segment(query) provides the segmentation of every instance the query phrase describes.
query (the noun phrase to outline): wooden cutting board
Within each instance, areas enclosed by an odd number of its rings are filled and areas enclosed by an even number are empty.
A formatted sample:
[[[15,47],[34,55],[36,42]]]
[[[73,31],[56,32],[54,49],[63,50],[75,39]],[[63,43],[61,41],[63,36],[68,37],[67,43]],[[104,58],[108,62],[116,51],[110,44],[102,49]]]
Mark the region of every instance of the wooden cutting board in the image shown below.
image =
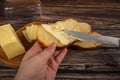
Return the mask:
[[[17,68],[19,65],[24,55],[24,54],[18,56],[10,60],[7,58],[3,50],[0,48],[0,62],[2,62],[10,67],[15,68]],[[26,40],[22,32],[26,27],[27,26],[33,24],[41,24],[41,22],[32,22],[28,24],[16,31],[16,33],[21,41],[26,50],[26,51],[32,46],[34,42],[30,43]]]

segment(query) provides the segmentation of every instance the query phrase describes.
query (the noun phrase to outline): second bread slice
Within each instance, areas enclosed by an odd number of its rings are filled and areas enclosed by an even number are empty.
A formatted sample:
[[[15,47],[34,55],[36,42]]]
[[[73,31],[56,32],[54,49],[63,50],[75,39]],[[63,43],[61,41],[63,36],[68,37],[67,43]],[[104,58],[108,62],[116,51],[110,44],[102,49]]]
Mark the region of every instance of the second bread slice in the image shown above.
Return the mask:
[[[72,38],[67,35],[67,34],[60,30],[59,32],[58,27],[56,30],[56,28],[51,26],[47,24],[43,24],[39,26],[37,33],[37,37],[39,42],[43,44],[43,46],[47,47],[48,46],[52,43],[54,43],[52,42],[56,43],[58,48],[64,47],[67,46],[75,41],[76,40]]]

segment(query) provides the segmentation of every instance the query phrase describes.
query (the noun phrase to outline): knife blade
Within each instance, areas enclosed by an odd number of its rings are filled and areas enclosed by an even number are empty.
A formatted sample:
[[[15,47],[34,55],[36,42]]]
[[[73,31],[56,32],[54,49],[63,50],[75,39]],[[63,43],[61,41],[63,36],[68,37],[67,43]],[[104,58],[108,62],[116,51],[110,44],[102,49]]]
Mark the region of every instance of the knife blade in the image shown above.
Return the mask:
[[[85,41],[97,42],[100,43],[114,46],[120,47],[120,38],[107,36],[99,35],[100,36],[91,34],[79,32],[73,31],[65,30],[63,31],[72,37],[78,40]]]

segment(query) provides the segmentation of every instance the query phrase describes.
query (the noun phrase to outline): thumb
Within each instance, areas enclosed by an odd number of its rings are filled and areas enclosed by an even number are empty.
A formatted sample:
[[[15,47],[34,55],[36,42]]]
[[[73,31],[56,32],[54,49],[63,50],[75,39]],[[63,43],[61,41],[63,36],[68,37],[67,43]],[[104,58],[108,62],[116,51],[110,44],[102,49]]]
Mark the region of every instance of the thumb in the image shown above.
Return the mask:
[[[56,49],[56,45],[57,44],[53,43],[51,45],[42,52],[36,56],[40,56],[43,60],[44,58],[44,61],[47,61],[54,53]]]

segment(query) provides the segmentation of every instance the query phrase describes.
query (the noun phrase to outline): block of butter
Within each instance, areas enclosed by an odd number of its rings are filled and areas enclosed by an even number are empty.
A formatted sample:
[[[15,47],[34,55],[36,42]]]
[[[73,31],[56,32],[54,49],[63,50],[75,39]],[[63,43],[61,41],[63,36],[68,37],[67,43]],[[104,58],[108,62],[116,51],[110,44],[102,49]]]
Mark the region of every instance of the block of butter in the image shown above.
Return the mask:
[[[12,58],[24,53],[25,53],[25,48],[24,47],[17,36],[14,30],[10,24],[5,24],[7,25],[0,26],[0,45],[3,50],[8,58],[8,59],[12,59]]]

